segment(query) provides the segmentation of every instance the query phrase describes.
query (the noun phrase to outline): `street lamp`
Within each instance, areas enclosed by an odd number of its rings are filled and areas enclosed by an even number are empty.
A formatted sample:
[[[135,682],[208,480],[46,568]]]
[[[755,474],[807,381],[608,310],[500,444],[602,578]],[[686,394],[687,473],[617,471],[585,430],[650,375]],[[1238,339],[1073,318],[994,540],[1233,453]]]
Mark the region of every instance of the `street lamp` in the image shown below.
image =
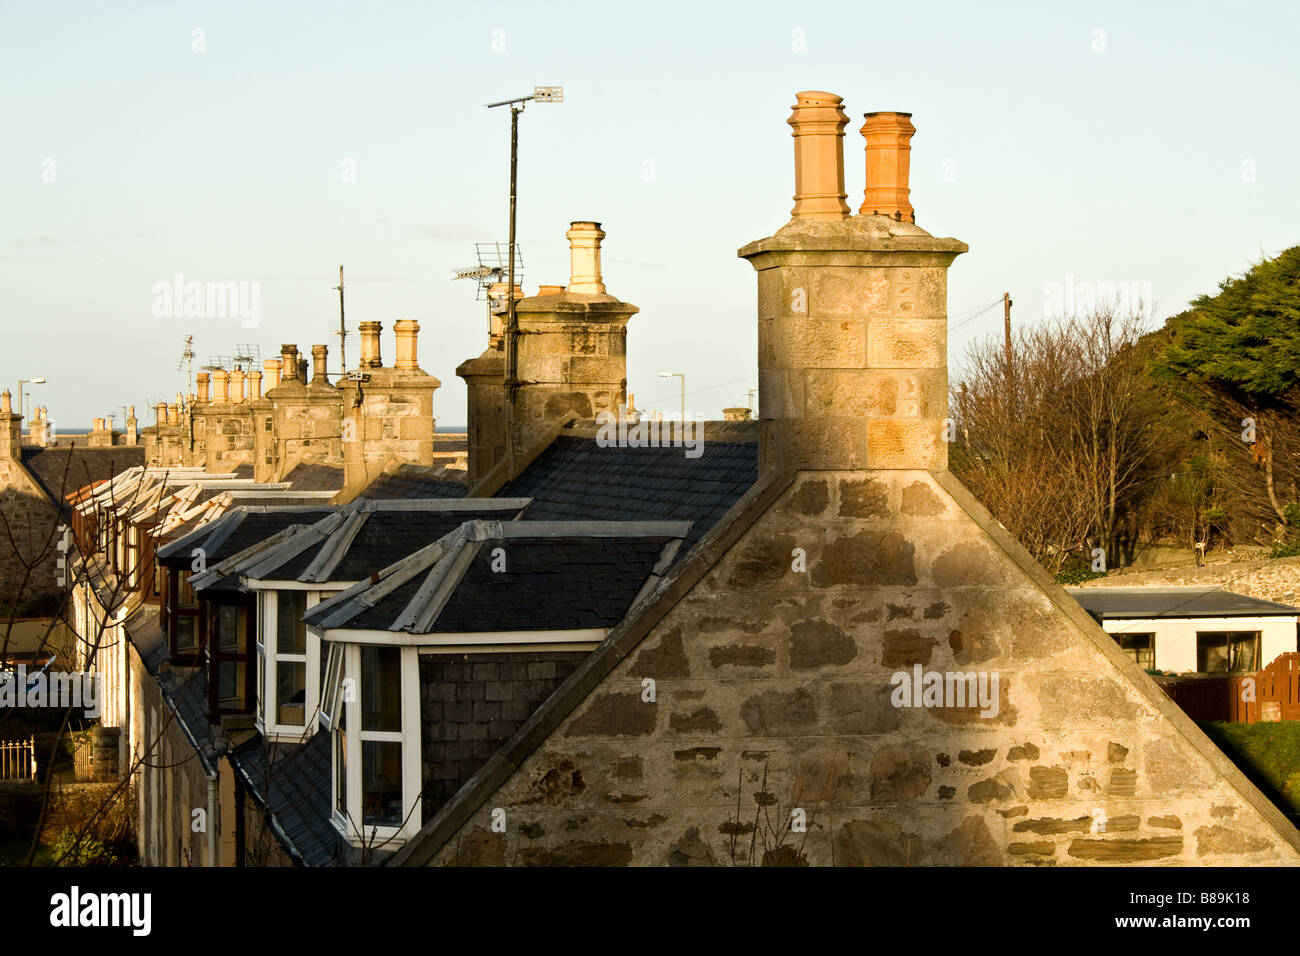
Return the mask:
[[[685,397],[686,393],[685,384],[685,373],[659,372],[659,377],[679,377],[681,380],[681,420],[683,423],[683,428],[686,420],[686,404]]]
[[[23,396],[23,384],[44,384],[47,380],[43,377],[35,377],[31,379],[26,380],[20,379],[18,383],[19,391],[18,397],[19,401],[18,405],[20,414],[27,418],[26,413]]]

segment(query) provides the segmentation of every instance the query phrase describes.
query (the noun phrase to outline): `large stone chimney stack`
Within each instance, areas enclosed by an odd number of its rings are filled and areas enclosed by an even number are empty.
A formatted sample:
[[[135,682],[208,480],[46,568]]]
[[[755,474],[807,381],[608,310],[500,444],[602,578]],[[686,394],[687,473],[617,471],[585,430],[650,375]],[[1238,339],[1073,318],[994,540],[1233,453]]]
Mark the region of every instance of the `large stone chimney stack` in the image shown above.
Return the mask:
[[[772,236],[747,245],[739,252],[758,272],[760,466],[808,469],[945,469],[948,461],[942,421],[947,417],[946,325],[946,280],[948,266],[969,247],[955,239],[934,237],[911,222],[906,152],[913,129],[905,114],[868,114],[864,130],[869,158],[865,211],[856,217],[843,217],[837,197],[844,196],[840,133],[839,98],[824,92],[798,93],[790,122],[796,141],[795,217]]]

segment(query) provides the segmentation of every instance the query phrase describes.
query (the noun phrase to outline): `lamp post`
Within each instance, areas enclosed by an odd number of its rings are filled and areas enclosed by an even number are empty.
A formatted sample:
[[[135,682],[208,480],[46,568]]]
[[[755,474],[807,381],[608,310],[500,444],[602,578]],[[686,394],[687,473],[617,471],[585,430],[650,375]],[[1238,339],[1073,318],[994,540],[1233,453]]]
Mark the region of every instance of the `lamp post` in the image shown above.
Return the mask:
[[[18,396],[19,400],[18,406],[20,414],[27,418],[24,404],[23,389],[23,384],[44,384],[47,380],[43,377],[35,377],[32,379],[20,379],[18,383],[19,392]]]
[[[685,373],[659,372],[659,377],[679,377],[681,380],[681,420],[683,423],[683,428],[686,420],[686,404],[685,397],[686,393],[685,384]]]

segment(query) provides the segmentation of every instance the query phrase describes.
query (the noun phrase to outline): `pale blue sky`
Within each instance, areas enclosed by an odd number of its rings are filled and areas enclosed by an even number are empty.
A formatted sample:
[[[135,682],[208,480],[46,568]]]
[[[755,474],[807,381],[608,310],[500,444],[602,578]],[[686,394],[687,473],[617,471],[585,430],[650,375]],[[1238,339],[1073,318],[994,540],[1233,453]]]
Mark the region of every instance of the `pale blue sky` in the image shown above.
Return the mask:
[[[735,250],[785,223],[792,202],[792,146],[786,121],[795,91],[820,88],[843,96],[852,121],[845,143],[850,205],[862,201],[861,114],[889,108],[913,112],[912,197],[920,226],[971,245],[951,270],[949,312],[955,320],[1011,290],[1017,323],[1040,321],[1047,282],[1148,282],[1162,317],[1258,258],[1300,242],[1300,130],[1294,108],[1300,4],[671,3],[85,3],[0,1],[0,284],[4,327],[0,382],[47,375],[36,394],[68,428],[134,403],[146,425],[145,407],[185,386],[176,366],[185,334],[194,333],[200,362],[251,341],[273,356],[282,342],[337,344],[336,266],[348,266],[348,321],[381,320],[385,360],[391,361],[393,320],[421,321],[420,364],[443,381],[434,406],[441,424],[464,423],[464,388],[453,369],[485,346],[484,312],[469,283],[449,281],[452,268],[474,263],[473,241],[506,239],[509,114],[482,106],[551,83],[565,86],[566,103],[529,106],[521,120],[520,229],[527,288],[568,281],[566,228],[576,218],[603,222],[608,291],[642,308],[629,327],[629,387],[642,407],[677,409],[677,383],[656,377],[661,369],[687,372],[690,411],[716,417],[724,405],[743,404],[755,377],[755,275]],[[237,319],[155,318],[151,287],[179,273],[188,279],[261,282],[261,326],[244,330]],[[998,308],[955,331],[952,358],[970,338],[1001,331]],[[205,30],[206,53],[193,52],[193,30]],[[344,161],[354,161],[356,182],[342,182]]]

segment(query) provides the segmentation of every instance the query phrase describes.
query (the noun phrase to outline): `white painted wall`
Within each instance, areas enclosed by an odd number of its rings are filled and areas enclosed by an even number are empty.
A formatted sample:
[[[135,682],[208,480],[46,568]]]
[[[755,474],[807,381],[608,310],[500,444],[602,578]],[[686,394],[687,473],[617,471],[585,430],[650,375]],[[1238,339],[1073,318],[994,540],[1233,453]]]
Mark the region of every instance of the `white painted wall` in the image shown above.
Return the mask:
[[[1109,634],[1130,634],[1151,633],[1155,635],[1155,668],[1170,673],[1188,673],[1197,671],[1197,634],[1203,632],[1242,631],[1261,633],[1261,668],[1268,665],[1280,654],[1298,651],[1297,622],[1300,616],[1268,616],[1260,617],[1130,620],[1106,620],[1102,626]]]

